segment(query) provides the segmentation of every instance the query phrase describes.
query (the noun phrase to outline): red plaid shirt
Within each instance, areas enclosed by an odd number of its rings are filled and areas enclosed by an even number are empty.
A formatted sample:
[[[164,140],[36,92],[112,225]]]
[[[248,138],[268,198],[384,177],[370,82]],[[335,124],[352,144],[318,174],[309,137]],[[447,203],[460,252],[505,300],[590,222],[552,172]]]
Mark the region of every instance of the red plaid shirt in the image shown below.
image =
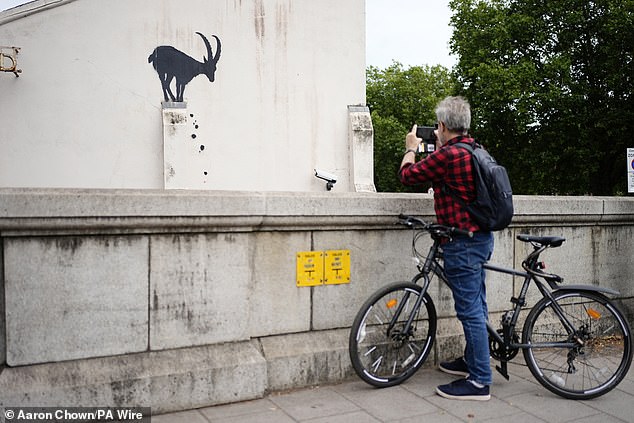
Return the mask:
[[[442,188],[446,185],[468,204],[475,199],[475,189],[472,168],[471,154],[465,149],[454,145],[459,142],[475,145],[475,141],[465,136],[459,136],[450,140],[442,147],[422,160],[416,163],[404,165],[399,172],[400,181],[406,185],[415,185],[430,181],[434,190],[434,205],[438,223],[441,224],[475,232],[480,229],[461,204],[456,201],[452,196]]]

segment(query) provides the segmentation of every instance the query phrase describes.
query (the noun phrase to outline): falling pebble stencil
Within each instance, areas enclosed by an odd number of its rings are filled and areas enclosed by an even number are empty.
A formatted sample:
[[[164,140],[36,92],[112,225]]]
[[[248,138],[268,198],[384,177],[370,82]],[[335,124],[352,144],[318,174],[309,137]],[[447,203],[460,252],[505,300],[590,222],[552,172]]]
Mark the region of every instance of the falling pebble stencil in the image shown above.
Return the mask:
[[[165,162],[170,164],[170,168],[166,168],[165,175],[165,187],[169,189],[210,189],[209,183],[211,160],[211,150],[206,139],[209,135],[205,132],[200,133],[201,127],[206,126],[198,122],[196,115],[183,108],[179,110],[172,109],[169,121],[164,117],[164,150]],[[178,119],[174,119],[174,114],[179,114]]]

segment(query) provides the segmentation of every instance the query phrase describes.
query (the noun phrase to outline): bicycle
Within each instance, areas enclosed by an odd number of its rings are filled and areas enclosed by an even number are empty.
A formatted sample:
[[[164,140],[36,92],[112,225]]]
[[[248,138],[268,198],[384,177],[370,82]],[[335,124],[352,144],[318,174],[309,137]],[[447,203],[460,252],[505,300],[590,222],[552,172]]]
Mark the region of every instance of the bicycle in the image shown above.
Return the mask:
[[[630,327],[622,312],[606,295],[619,295],[617,291],[603,287],[580,285],[560,285],[564,278],[544,271],[545,266],[538,258],[546,249],[560,247],[566,238],[551,236],[517,235],[517,239],[532,244],[533,250],[522,263],[523,271],[504,268],[487,263],[483,266],[489,271],[499,272],[525,278],[518,297],[511,297],[512,308],[503,313],[499,330],[487,321],[491,357],[500,362],[495,369],[509,381],[507,365],[522,350],[526,364],[537,381],[551,392],[568,399],[590,399],[605,394],[618,385],[627,373],[632,360],[632,343]],[[427,290],[434,275],[447,284],[442,261],[442,242],[458,236],[473,236],[470,232],[423,221],[414,217],[401,215],[398,222],[413,229],[412,249],[418,271],[410,282],[395,282],[383,287],[370,296],[361,307],[352,324],[349,339],[349,353],[353,368],[361,379],[376,387],[387,387],[400,384],[413,375],[427,359],[435,339],[437,323],[436,308]],[[523,324],[520,341],[518,322],[521,312],[525,310],[527,292],[531,283],[537,287],[542,296],[530,310]],[[428,232],[434,242],[425,257],[417,249],[417,241]]]

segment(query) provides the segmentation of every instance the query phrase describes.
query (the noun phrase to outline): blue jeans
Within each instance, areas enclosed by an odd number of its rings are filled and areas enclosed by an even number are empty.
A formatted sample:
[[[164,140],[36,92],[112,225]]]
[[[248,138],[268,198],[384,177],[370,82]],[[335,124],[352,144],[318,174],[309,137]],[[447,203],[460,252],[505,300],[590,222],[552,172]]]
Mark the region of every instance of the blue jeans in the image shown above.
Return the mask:
[[[476,232],[473,238],[459,237],[443,245],[445,273],[454,297],[455,310],[458,318],[462,324],[466,341],[465,358],[469,371],[469,379],[484,385],[492,385],[492,379],[488,335],[486,324],[488,317],[488,310],[486,301],[485,270],[482,265],[489,260],[493,251],[493,235],[489,232]]]

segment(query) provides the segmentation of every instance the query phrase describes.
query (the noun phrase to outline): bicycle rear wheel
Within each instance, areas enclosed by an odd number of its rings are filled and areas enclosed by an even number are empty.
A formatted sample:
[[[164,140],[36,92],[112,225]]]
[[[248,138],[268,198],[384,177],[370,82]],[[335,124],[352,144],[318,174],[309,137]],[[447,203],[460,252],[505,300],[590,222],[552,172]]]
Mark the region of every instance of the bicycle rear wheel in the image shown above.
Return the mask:
[[[569,399],[589,399],[605,394],[618,385],[629,369],[632,359],[632,341],[629,325],[621,312],[603,294],[587,291],[560,291],[552,294],[567,318],[574,327],[574,333],[568,333],[555,311],[552,301],[546,298],[539,301],[528,315],[523,329],[522,343],[534,345],[523,350],[526,362],[533,376],[546,388],[556,394]]]
[[[353,322],[349,338],[349,353],[353,368],[360,378],[371,385],[378,387],[386,387],[400,384],[414,374],[426,359],[432,347],[436,330],[436,311],[433,303],[427,292],[423,295],[421,286],[408,282],[397,282],[389,285],[377,291],[362,306]],[[405,332],[406,323],[412,317],[412,322],[409,331]],[[419,308],[415,311],[415,305],[422,294],[422,300]]]

